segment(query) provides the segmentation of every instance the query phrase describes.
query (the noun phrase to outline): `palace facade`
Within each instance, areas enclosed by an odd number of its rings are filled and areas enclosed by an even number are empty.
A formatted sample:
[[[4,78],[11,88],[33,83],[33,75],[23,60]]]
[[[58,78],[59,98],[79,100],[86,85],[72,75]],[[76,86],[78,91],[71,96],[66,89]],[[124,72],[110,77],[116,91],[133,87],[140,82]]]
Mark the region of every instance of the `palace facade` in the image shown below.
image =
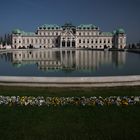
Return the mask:
[[[39,27],[38,28],[36,32],[25,32],[21,30],[17,29],[12,32],[12,48],[16,49],[23,48],[72,48],[80,48],[99,49],[112,49],[110,48],[119,49],[124,49],[126,46],[126,35],[124,30],[122,29],[117,29],[112,32],[103,32],[96,26],[92,24],[86,24],[88,25],[82,24],[78,26],[75,26],[70,23],[66,23],[62,26],[59,26],[55,24],[51,25],[49,24],[45,24]]]

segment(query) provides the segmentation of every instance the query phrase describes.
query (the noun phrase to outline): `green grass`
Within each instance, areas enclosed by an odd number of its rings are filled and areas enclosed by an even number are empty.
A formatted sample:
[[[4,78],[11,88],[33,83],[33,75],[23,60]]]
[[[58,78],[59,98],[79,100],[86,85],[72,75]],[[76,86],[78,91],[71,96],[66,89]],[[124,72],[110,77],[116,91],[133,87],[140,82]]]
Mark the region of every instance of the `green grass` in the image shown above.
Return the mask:
[[[134,106],[122,107],[113,106],[95,107],[68,106],[62,107],[27,107],[15,106],[17,107],[0,106],[0,140],[61,140],[120,140],[140,140],[140,108],[139,104]],[[85,97],[94,96],[103,96],[118,95],[123,96],[140,95],[140,87],[133,87],[99,88],[39,88],[5,87],[0,87],[0,95],[32,95],[36,96],[40,95],[47,96],[87,96]]]
[[[70,96],[68,97],[75,96],[83,96],[87,97],[92,96],[104,96],[102,97],[111,96],[115,96],[113,95],[120,96],[127,96],[136,95],[140,95],[140,86],[132,87],[121,87],[103,88],[40,88],[22,87],[10,87],[0,86],[0,95],[16,95],[23,96],[21,95],[38,96],[55,96],[59,97],[63,96],[65,97]]]

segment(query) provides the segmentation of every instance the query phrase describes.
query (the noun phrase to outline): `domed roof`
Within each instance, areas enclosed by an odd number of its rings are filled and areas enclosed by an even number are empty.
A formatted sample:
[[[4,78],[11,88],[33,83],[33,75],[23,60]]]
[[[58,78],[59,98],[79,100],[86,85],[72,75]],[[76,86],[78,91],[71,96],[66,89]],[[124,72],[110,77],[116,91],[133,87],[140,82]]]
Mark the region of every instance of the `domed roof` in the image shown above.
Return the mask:
[[[16,29],[11,32],[14,34],[20,34],[21,32],[21,30],[20,29]]]
[[[125,30],[121,28],[120,28],[116,30],[116,33],[121,34],[125,34]]]
[[[25,36],[34,36],[36,34],[33,32],[26,32],[19,29],[16,29],[11,32],[14,34],[19,34]]]

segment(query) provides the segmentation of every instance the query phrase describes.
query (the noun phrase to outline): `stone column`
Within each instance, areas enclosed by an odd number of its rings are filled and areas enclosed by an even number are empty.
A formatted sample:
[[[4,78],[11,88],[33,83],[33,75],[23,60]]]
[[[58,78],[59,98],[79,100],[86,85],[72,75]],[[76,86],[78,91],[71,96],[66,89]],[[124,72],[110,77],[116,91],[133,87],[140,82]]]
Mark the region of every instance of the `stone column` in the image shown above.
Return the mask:
[[[72,47],[72,38],[70,41],[70,47]]]

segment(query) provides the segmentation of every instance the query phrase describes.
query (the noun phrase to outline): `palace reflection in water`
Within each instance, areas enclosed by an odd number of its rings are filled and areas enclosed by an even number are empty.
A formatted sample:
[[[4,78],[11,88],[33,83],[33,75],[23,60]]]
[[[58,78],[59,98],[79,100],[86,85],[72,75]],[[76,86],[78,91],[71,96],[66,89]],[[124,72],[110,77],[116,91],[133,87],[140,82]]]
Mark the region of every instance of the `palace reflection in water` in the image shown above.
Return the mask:
[[[36,64],[39,70],[55,70],[59,69],[66,70],[96,70],[105,65],[114,65],[117,67],[124,65],[126,60],[126,53],[124,52],[119,52],[101,51],[81,50],[57,50],[59,51],[53,50],[23,50],[18,50],[8,54],[9,60],[10,61],[11,61],[14,66],[19,67],[20,67],[27,64]]]

